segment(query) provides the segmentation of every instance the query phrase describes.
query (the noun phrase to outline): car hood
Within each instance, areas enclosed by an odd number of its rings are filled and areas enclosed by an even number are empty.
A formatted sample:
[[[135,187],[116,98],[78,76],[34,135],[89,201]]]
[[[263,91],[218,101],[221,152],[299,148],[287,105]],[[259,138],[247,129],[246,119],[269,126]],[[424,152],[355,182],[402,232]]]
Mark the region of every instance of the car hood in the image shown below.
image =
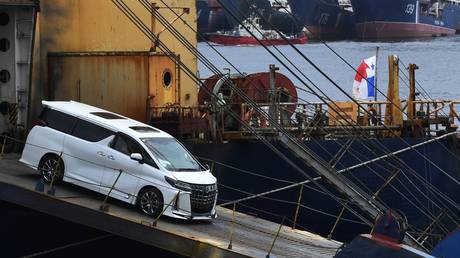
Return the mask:
[[[193,184],[213,184],[217,181],[215,177],[208,171],[204,171],[200,172],[172,172],[173,176],[179,181],[180,181]]]

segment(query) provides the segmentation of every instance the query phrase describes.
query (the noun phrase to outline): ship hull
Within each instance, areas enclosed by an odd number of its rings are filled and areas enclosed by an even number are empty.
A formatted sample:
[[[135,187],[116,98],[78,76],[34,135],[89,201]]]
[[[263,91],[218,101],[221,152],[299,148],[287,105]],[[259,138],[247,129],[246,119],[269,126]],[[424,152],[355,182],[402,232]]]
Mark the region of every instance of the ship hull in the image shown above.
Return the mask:
[[[204,40],[200,37],[206,33],[210,33],[215,32],[219,30],[226,30],[234,28],[230,25],[228,21],[224,11],[220,8],[205,1],[197,1],[196,5],[197,11],[197,28],[199,35],[197,40]]]
[[[336,27],[313,25],[308,25],[310,26],[306,26],[308,31],[308,36],[313,40],[337,40],[350,39],[351,37],[351,31],[347,31],[349,30],[341,27]]]
[[[256,38],[248,36],[233,36],[214,34],[208,34],[208,40],[217,44],[222,45],[230,46],[239,45],[260,45],[259,41]],[[261,39],[260,42],[265,45],[286,45],[290,43],[293,44],[304,44],[308,41],[306,36],[301,36],[301,37],[289,39],[288,41],[283,39]]]
[[[248,2],[245,1],[247,0],[219,0],[219,5],[223,7],[223,11],[225,15],[227,20],[231,26],[229,27],[233,28],[239,25],[239,21],[242,21],[246,19],[250,14],[249,6]]]
[[[391,39],[414,38],[421,38],[443,36],[454,35],[460,19],[460,7],[458,6],[446,3],[441,11],[436,11],[432,5],[423,5],[417,0],[352,0],[352,4],[356,15],[356,36],[360,39]]]
[[[415,38],[436,37],[452,35],[456,33],[455,29],[446,28],[427,24],[404,23],[400,22],[370,22],[366,23],[361,23],[356,25],[356,32],[360,39],[394,39]]]
[[[333,0],[324,1],[316,0],[289,0],[289,2],[292,12],[300,24],[304,25],[307,29],[309,34],[309,39],[318,40],[337,40],[351,38],[353,34],[354,18],[352,12],[347,11],[340,7],[337,1]]]
[[[224,203],[230,200],[236,200],[289,185],[293,182],[305,181],[306,177],[293,169],[288,163],[272,152],[261,142],[249,140],[222,144],[215,143],[187,144],[188,148],[198,157],[213,167],[213,172],[219,183],[219,203]],[[299,186],[236,204],[238,210],[278,222],[285,216],[286,225],[293,225],[296,219],[296,227],[306,229],[327,237],[331,232],[343,206],[325,193],[313,183],[309,183],[301,190]],[[411,172],[405,171],[378,193],[378,199],[382,200],[395,210],[400,210],[407,216],[410,223],[420,228],[426,228],[430,223],[414,205],[420,201],[422,206],[430,202],[415,187],[414,182],[418,185],[422,185]],[[457,191],[458,187],[431,164],[413,151],[408,151],[397,155],[399,158],[415,171],[417,175],[426,179],[438,189],[458,203],[460,199]],[[394,171],[386,171],[390,164],[396,166],[398,161],[391,159],[373,163],[367,167],[361,167],[343,174],[360,187],[373,193],[377,192]],[[460,162],[458,158],[458,150],[451,140],[444,139],[420,147],[416,149],[454,177],[460,179]],[[333,238],[342,241],[350,241],[358,234],[370,232],[371,228],[360,221],[356,216],[345,210],[332,235]],[[350,152],[366,161],[385,153],[370,154],[364,146],[368,146],[372,143],[365,140],[355,140],[350,149],[340,160],[336,168],[339,170],[360,163]],[[305,141],[309,148],[326,161],[330,160],[344,142],[332,140]],[[272,143],[312,178],[317,176],[312,169],[304,164],[278,142]],[[408,146],[402,139],[383,139],[372,142],[381,144],[393,152]],[[327,182],[318,179],[319,184],[333,193],[342,196]],[[406,139],[411,146],[424,140]],[[442,212],[430,206],[431,211],[436,215]],[[403,198],[395,189],[399,189],[408,199]],[[422,186],[422,191],[429,192],[427,188]],[[302,190],[302,195],[299,203],[299,194]],[[297,206],[299,210],[296,216]]]

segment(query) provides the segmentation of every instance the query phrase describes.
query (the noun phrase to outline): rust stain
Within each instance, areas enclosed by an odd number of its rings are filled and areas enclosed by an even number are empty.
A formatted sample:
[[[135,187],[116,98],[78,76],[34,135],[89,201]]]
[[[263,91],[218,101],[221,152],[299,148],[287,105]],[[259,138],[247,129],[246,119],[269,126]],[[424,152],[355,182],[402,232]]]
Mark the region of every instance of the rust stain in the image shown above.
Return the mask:
[[[49,59],[50,63],[50,80],[54,92],[55,100],[76,100],[110,110],[141,121],[147,122],[147,98],[149,77],[148,64],[148,56],[69,56],[53,57]]]
[[[177,104],[179,101],[177,80],[176,79],[176,64],[167,56],[150,56],[150,85],[149,87],[151,96],[154,96],[153,103],[154,106],[162,106],[170,104]],[[171,82],[169,86],[165,87],[163,80],[163,76],[166,71],[169,71],[171,75]]]

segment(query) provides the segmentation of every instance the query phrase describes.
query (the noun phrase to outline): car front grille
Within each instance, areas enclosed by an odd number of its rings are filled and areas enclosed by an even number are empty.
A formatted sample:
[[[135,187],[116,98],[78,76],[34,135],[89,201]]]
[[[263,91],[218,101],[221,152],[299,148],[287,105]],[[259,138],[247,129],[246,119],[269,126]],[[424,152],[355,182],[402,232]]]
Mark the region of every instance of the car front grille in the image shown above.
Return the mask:
[[[203,185],[191,184],[192,192],[190,197],[191,199],[191,209],[192,213],[200,213],[198,214],[208,213],[212,211],[216,199],[217,193],[217,189],[216,184],[207,185]]]

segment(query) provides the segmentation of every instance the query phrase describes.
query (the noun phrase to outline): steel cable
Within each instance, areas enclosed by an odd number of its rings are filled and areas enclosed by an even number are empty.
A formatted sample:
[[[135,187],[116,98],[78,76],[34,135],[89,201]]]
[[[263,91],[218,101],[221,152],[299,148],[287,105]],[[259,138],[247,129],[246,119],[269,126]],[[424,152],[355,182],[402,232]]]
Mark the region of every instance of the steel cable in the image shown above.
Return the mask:
[[[451,179],[452,179],[456,182],[458,182],[457,180],[448,174],[438,166],[430,160],[425,157],[423,157],[427,160],[433,165],[437,167],[437,168]],[[321,73],[329,80],[334,84],[334,82],[317,67],[312,63],[311,62],[308,58],[304,56],[305,59]],[[282,63],[277,56],[272,53],[260,40],[256,38],[263,47],[269,52],[281,63]],[[233,17],[236,17],[227,9],[226,12],[230,12]],[[248,32],[253,36],[255,37],[249,30]],[[284,63],[283,65],[289,70],[289,69]],[[292,75],[296,76],[298,80],[299,78],[295,74]],[[244,24],[240,24],[244,27],[246,26]],[[286,39],[282,34],[281,36],[286,40]],[[290,43],[291,47],[296,48],[291,44]],[[272,46],[276,49],[277,49],[276,46]],[[225,9],[227,8],[224,6],[222,7]],[[304,83],[306,87],[307,86],[308,87],[309,86]],[[404,142],[405,142],[405,140],[401,138]],[[303,56],[303,55],[301,52],[300,54]],[[355,101],[355,103],[360,104]],[[417,150],[414,151],[418,152],[420,154]],[[406,144],[408,144],[407,141]],[[410,144],[409,147],[411,147]],[[347,95],[345,92],[344,93]]]
[[[162,48],[166,49],[166,52],[171,55],[172,52],[165,46],[163,46],[163,43],[155,37],[135,14],[128,7],[124,5],[123,1],[113,0],[114,4],[138,27],[145,35],[153,41],[156,40]],[[304,172],[291,161],[282,153],[271,145],[267,140],[259,135],[255,134],[256,136],[278,155],[285,160],[299,172],[303,174],[309,178]],[[201,85],[201,83],[189,69],[180,61],[181,68],[185,70],[188,76],[189,76]],[[359,214],[352,210],[349,211],[353,213],[358,217],[364,220],[371,225],[370,221],[366,219]],[[253,131],[251,127],[246,124],[242,121],[243,125],[249,129],[247,130]],[[234,114],[231,115],[236,119],[238,119],[238,116]],[[343,205],[348,209],[350,209],[347,204]],[[334,195],[331,193],[327,193],[330,194],[334,199]]]
[[[269,24],[273,30],[274,30],[279,34],[281,38],[287,42],[289,46],[293,49],[328,81],[334,85],[341,92],[368,114],[370,117],[374,117],[374,115],[366,110],[360,103],[353,98],[346,92],[336,83],[323,71],[315,64],[295,46],[275,27],[258,11],[254,9],[254,12],[258,13],[259,17]],[[272,51],[268,49],[266,45],[261,42],[246,26],[239,21],[241,25],[247,30],[249,34],[255,38],[277,61],[281,63],[299,80],[300,78],[287,67]],[[418,155],[429,162],[434,166],[446,176],[460,186],[460,181],[453,177],[448,173],[442,169],[428,158],[424,156],[416,150],[414,150]],[[236,15],[224,5],[222,3],[220,0],[217,0],[226,11],[228,13],[236,20]],[[331,47],[330,50],[337,54],[338,57],[357,72],[359,72],[342,57],[335,52]],[[382,92],[379,92],[384,96],[385,96],[390,103],[397,108],[403,113],[405,113],[399,107]],[[387,130],[401,139],[406,145],[410,147],[410,144],[402,138],[395,134],[392,130]],[[378,122],[382,124],[385,128],[386,126],[378,120]],[[304,82],[302,83],[308,87]],[[276,49],[276,46],[272,46]],[[320,90],[319,88],[316,89]]]
[[[168,5],[162,0],[161,1],[166,7],[170,9],[170,11],[178,16],[191,30],[195,32],[203,39],[204,39],[204,37],[193,29],[185,20],[176,13],[175,12],[175,11],[171,9],[169,5]],[[223,56],[223,55],[207,42],[208,46],[209,44],[213,50],[217,53],[229,64],[236,69],[236,68],[229,60],[224,57]],[[297,87],[295,88],[301,89],[303,89],[299,87]],[[289,61],[289,58],[288,60],[286,56],[285,59]],[[240,74],[241,74],[241,72],[237,70]],[[292,62],[291,64],[293,65]]]

